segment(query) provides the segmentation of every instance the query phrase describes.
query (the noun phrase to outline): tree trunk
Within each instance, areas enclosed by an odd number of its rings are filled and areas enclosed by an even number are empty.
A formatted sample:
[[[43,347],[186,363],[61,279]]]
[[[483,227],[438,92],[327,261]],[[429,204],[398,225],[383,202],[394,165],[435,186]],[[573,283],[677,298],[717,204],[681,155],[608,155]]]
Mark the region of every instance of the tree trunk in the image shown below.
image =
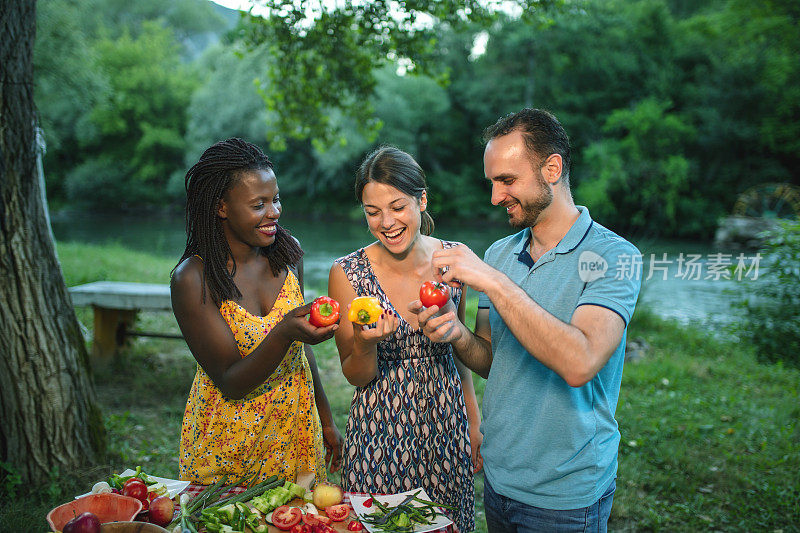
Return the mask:
[[[32,56],[35,33],[35,2],[31,0],[0,0],[0,189],[0,421],[0,460],[9,463],[27,481],[40,482],[58,469],[63,473],[90,464],[105,447],[105,435],[91,380],[88,355],[57,259],[45,216],[37,170]]]

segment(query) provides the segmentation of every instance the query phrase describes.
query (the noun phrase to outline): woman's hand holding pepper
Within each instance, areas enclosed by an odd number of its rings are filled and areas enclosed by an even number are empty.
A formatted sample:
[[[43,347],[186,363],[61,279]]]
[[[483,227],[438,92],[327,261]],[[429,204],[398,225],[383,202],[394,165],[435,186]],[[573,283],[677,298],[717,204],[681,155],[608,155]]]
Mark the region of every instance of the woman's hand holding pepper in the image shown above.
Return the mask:
[[[311,345],[315,345],[326,340],[331,338],[338,327],[338,323],[325,327],[318,328],[310,324],[306,317],[310,312],[312,303],[309,303],[296,308],[286,313],[286,314],[276,327],[279,333],[290,341],[300,341]]]

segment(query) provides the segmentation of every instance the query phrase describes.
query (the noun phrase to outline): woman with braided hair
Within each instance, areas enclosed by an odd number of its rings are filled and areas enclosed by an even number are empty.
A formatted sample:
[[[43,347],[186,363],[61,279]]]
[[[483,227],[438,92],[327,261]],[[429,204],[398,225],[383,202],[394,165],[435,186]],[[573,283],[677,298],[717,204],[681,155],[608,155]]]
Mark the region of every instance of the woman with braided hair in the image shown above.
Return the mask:
[[[180,448],[180,479],[210,485],[226,474],[232,480],[254,472],[262,479],[274,474],[294,482],[299,472],[314,472],[317,482],[326,478],[326,463],[331,460],[331,471],[338,470],[342,438],[333,421],[310,346],[330,338],[339,324],[317,329],[305,319],[311,308],[303,300],[302,250],[297,240],[278,224],[281,208],[277,181],[270,160],[257,146],[234,137],[209,147],[186,175],[187,204],[186,209],[187,244],[181,260],[172,273],[171,290],[173,310],[186,342],[198,364],[183,418]]]

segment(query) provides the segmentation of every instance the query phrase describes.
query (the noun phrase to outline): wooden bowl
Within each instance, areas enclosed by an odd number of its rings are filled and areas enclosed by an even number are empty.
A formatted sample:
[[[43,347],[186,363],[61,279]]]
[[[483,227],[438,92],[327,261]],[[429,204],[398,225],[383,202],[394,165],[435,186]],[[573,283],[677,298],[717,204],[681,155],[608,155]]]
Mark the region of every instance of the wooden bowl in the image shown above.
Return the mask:
[[[155,524],[139,522],[114,522],[103,524],[100,529],[101,533],[170,533],[165,529]]]
[[[48,524],[53,531],[61,531],[66,524],[76,516],[88,511],[96,515],[101,523],[120,521],[131,521],[142,509],[142,503],[134,498],[112,493],[87,495],[59,506],[51,510],[46,517]]]

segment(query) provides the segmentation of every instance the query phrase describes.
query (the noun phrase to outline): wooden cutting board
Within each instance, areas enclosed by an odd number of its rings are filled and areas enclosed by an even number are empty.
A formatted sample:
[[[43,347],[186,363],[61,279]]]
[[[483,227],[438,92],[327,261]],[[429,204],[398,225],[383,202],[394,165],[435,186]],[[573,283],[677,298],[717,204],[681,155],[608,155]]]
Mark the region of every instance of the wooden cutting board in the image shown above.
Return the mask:
[[[333,522],[329,525],[338,532],[347,532],[347,524],[356,517],[355,513],[351,510],[350,516],[344,522]],[[301,507],[306,503],[301,499],[295,499],[286,504],[290,506]],[[270,524],[268,529],[269,533],[286,533]],[[326,516],[324,511],[320,510],[320,515]]]

